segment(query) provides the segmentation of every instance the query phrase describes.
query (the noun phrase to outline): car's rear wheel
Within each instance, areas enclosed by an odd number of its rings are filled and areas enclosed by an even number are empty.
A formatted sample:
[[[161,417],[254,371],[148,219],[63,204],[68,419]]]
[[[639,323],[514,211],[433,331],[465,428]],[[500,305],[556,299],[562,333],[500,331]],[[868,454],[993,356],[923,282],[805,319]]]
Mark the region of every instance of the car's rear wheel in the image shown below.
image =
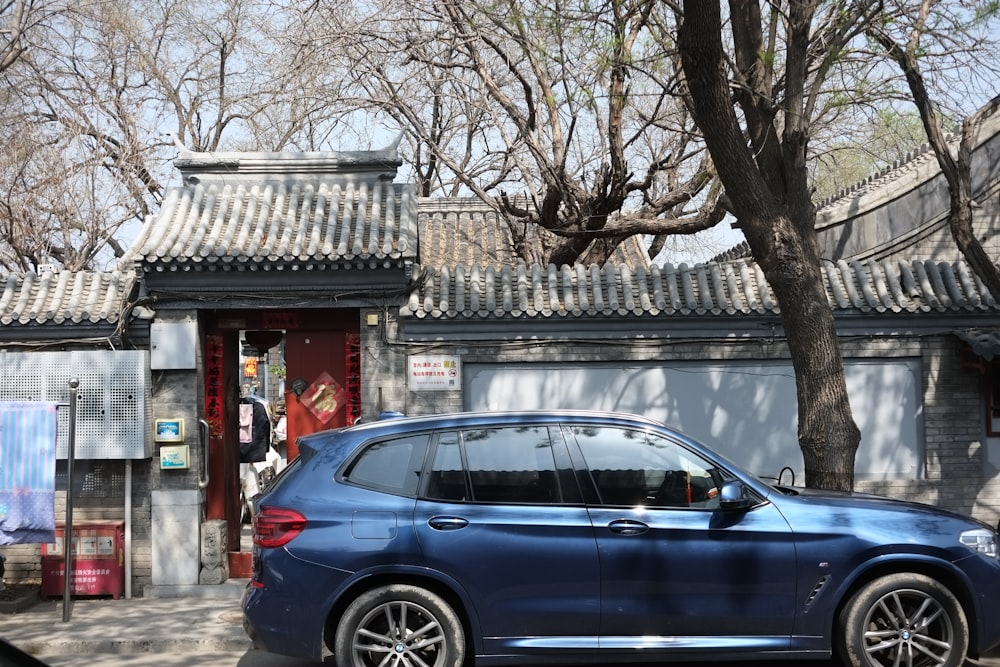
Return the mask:
[[[927,576],[903,573],[885,576],[872,581],[854,595],[841,613],[836,650],[843,664],[853,667],[959,667],[963,664],[969,643],[968,623],[961,605],[954,595],[941,583]]]
[[[335,662],[342,667],[460,667],[465,660],[465,636],[460,620],[452,608],[438,595],[417,586],[397,584],[376,588],[361,595],[349,605],[342,617],[336,631],[334,648]]]

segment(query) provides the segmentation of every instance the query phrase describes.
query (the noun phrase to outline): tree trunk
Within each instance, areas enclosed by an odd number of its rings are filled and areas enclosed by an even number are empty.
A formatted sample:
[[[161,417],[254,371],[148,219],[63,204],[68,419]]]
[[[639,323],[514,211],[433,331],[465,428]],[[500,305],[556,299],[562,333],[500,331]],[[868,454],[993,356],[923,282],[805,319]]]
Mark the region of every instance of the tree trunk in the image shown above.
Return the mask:
[[[849,402],[833,315],[823,282],[815,236],[814,211],[804,177],[806,136],[794,133],[786,137],[783,150],[756,150],[757,155],[777,169],[764,174],[749,146],[735,113],[727,79],[721,39],[721,19],[718,3],[686,0],[678,36],[682,65],[695,115],[736,216],[778,302],[796,378],[798,414],[798,436],[805,466],[805,484],[810,487],[853,490],[855,456],[860,439]],[[762,142],[777,142],[776,131],[768,119],[743,106],[744,115],[756,125],[752,135]]]
[[[753,223],[755,230],[748,230],[748,241],[756,257],[762,257],[761,266],[779,304],[795,375],[798,412],[798,437],[803,456],[806,487],[852,490],[854,483],[854,465],[860,434],[852,415],[832,310],[829,304],[816,253],[801,237],[796,227],[786,218],[775,212],[770,219],[762,218]],[[760,238],[771,230],[778,232],[769,235],[778,242],[771,247],[761,248]]]

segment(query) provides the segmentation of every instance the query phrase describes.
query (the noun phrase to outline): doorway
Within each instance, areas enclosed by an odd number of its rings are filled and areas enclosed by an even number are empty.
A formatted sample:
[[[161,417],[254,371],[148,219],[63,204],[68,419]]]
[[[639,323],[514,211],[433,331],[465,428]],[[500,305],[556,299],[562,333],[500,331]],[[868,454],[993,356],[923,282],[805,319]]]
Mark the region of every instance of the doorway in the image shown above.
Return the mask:
[[[245,540],[241,540],[245,518],[240,496],[243,485],[240,456],[240,404],[249,395],[266,402],[271,420],[272,444],[279,453],[282,465],[299,455],[294,441],[301,435],[352,424],[360,414],[360,356],[358,308],[333,310],[245,311],[215,312],[206,317],[205,360],[206,417],[210,427],[210,479],[206,495],[206,518],[226,520],[231,578],[248,578],[251,573],[250,550]],[[285,446],[273,440],[280,417],[284,416]]]

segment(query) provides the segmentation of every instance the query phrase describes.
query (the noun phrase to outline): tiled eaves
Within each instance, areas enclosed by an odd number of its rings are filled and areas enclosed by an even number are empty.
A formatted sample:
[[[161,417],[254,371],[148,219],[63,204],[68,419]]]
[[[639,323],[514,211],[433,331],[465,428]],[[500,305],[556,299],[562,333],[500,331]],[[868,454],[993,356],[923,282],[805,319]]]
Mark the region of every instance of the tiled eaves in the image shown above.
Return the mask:
[[[969,345],[973,352],[987,361],[991,361],[996,357],[1000,356],[1000,331],[994,330],[976,328],[960,332],[955,332],[957,336]]]
[[[317,184],[276,181],[215,183],[169,189],[159,215],[148,221],[126,261],[153,267],[171,265],[189,270],[213,270],[241,264],[267,264],[272,270],[291,269],[306,264],[380,265],[414,260],[417,255],[417,219],[415,190],[411,185],[374,180],[335,179]]]
[[[741,259],[718,263],[630,269],[626,266],[517,266],[498,269],[491,267],[424,267],[416,273],[419,284],[401,310],[402,317],[435,320],[590,318],[596,316],[629,318],[668,315],[726,316],[775,314],[780,312],[776,299],[759,266],[750,260]],[[830,305],[833,310],[867,314],[882,313],[961,312],[998,311],[997,303],[964,263],[870,261],[826,263],[822,268]]]
[[[779,308],[759,266],[747,259],[720,263],[630,269],[622,265],[591,266],[439,267],[416,267],[416,287],[400,310],[403,317],[430,320],[498,320],[615,318],[628,319],[662,315],[725,316],[777,314]],[[965,263],[868,261],[825,263],[823,273],[831,309],[847,314],[1000,313],[1000,307]],[[134,288],[135,275],[132,271],[10,274],[4,277],[0,305],[0,325],[22,325],[118,322]]]
[[[9,274],[3,278],[3,289],[0,295],[0,325],[21,325],[115,323],[120,319],[122,309],[130,296],[135,280],[134,272],[64,272],[55,273],[46,271],[39,275],[34,273],[18,274]]]

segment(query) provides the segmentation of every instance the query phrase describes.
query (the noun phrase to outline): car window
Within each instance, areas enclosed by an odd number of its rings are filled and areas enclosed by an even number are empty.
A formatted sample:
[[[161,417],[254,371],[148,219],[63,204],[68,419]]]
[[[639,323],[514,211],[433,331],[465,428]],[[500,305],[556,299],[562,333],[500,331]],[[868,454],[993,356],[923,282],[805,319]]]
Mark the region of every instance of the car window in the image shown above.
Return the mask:
[[[604,505],[611,505],[700,508],[713,509],[719,507],[718,490],[722,482],[722,474],[711,463],[672,440],[652,433],[614,427],[587,427],[573,427],[572,429]]]
[[[561,499],[548,428],[543,426],[524,426],[520,427],[475,429],[441,434],[431,464],[426,497],[439,500],[514,503],[559,503]]]
[[[361,486],[403,495],[415,495],[419,479],[420,472],[429,439],[429,435],[417,435],[373,443],[365,448],[344,476],[346,481]]]
[[[424,496],[433,499],[451,501],[466,501],[471,499],[467,477],[462,459],[459,433],[447,432],[440,434],[431,464],[427,489]]]

